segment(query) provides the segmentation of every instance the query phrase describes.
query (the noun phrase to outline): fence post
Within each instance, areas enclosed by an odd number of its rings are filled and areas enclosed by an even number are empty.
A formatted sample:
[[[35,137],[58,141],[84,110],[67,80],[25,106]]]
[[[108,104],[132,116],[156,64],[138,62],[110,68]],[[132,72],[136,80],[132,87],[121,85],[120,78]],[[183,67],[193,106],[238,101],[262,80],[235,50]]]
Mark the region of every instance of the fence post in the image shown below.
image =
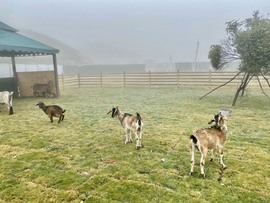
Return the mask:
[[[179,68],[177,71],[177,90],[179,87]]]
[[[100,74],[100,86],[103,87],[103,76],[101,71]]]
[[[80,87],[80,75],[79,72],[77,78],[78,76],[78,87]]]
[[[123,86],[126,87],[126,83],[125,70],[123,73]]]
[[[149,86],[151,89],[151,71],[149,71]]]

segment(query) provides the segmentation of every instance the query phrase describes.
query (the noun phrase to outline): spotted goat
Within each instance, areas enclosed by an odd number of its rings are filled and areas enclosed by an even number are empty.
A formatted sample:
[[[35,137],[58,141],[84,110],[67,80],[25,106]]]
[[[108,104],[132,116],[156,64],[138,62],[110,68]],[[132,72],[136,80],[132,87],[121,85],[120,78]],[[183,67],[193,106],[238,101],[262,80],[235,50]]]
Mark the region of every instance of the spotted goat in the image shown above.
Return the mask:
[[[220,113],[214,116],[214,117],[208,124],[215,122],[216,123],[212,126],[208,128],[199,129],[194,132],[190,137],[190,141],[191,161],[191,167],[190,174],[192,175],[194,171],[195,157],[195,149],[197,148],[199,151],[201,155],[200,164],[201,175],[204,179],[205,177],[205,173],[204,168],[205,164],[205,160],[207,156],[208,151],[212,151],[211,161],[215,160],[214,159],[216,149],[218,148],[220,156],[220,162],[222,166],[222,170],[226,168],[225,163],[224,165],[223,149],[226,141],[227,127],[227,123],[226,125],[227,118]]]
[[[118,107],[114,107],[106,114],[113,113],[111,114],[112,118],[118,117],[117,118],[119,119],[120,123],[125,130],[125,144],[129,143],[127,142],[132,142],[132,137],[131,132],[132,130],[135,135],[136,143],[136,149],[139,149],[143,147],[142,143],[142,141],[143,121],[139,113],[136,113],[136,116],[132,115],[133,114],[125,113],[121,112],[119,108]]]

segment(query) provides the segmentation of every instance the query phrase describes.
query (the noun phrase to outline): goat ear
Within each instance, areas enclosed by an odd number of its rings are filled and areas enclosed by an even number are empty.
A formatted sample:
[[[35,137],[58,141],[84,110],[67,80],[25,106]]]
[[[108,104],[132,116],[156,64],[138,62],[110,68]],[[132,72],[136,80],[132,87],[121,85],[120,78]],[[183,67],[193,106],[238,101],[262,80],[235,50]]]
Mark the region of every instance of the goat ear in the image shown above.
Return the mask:
[[[215,120],[213,118],[212,120],[207,123],[210,124],[214,122]]]

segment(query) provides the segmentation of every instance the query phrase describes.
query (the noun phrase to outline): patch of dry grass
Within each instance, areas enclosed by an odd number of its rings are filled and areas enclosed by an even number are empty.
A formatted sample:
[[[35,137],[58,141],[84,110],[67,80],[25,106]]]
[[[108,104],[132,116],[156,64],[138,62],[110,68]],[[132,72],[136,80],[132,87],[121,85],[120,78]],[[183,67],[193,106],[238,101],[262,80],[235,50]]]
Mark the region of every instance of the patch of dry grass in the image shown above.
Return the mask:
[[[267,202],[270,198],[269,136],[270,132],[269,121],[269,100],[257,90],[252,91],[252,97],[240,98],[236,107],[230,107],[234,90],[226,88],[216,92],[202,100],[197,99],[208,91],[202,88],[163,89],[133,88],[81,88],[64,90],[61,97],[57,99],[43,99],[46,104],[57,104],[67,110],[65,120],[58,125],[56,121],[51,124],[48,118],[35,104],[42,99],[30,98],[14,100],[14,115],[8,116],[5,107],[1,106],[0,121],[0,202],[138,202],[239,202]],[[189,144],[189,135],[195,129],[207,126],[209,120],[221,107],[230,108],[233,113],[228,122],[228,141],[225,148],[225,162],[228,168],[223,172],[222,181],[218,182],[220,167],[218,160],[214,162],[206,161],[206,179],[199,179],[199,165],[195,167],[195,176],[189,176],[190,165]],[[144,119],[145,129],[143,136],[144,149],[135,150],[135,143],[124,145],[124,131],[117,120],[106,114],[112,107],[117,105],[122,110],[131,113],[139,112]],[[199,160],[199,154],[195,157]]]

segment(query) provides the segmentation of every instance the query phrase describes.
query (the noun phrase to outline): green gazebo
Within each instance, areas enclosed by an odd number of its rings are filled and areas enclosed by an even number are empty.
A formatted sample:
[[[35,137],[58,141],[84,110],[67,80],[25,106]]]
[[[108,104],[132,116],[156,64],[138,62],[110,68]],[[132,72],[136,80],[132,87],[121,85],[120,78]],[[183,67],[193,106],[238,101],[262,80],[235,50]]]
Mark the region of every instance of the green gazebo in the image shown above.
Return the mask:
[[[17,81],[17,75],[15,59],[16,57],[37,56],[52,55],[54,70],[56,89],[56,97],[60,96],[58,80],[58,74],[57,65],[56,54],[59,53],[59,50],[32,39],[29,38],[17,33],[19,31],[9,26],[4,23],[0,22],[0,57],[11,57],[13,73],[14,77],[15,85],[15,92],[16,96],[18,94]]]

